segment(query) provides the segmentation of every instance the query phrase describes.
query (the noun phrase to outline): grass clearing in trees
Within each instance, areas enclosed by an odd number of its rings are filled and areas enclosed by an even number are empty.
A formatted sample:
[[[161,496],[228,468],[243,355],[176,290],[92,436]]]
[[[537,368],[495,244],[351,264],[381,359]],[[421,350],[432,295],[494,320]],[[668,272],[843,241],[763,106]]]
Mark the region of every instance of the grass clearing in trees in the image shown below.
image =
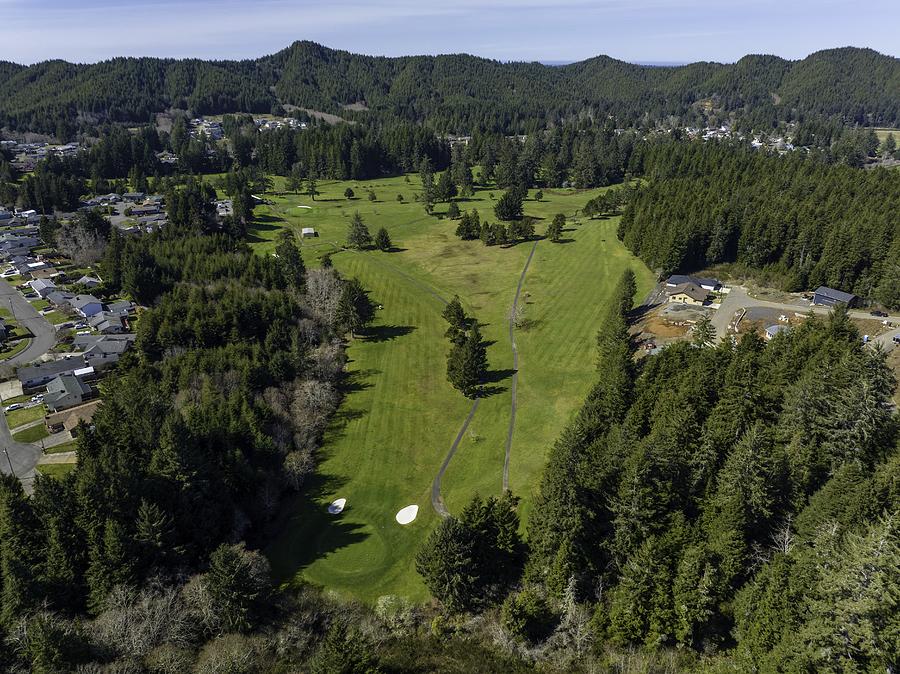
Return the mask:
[[[437,203],[433,217],[413,197],[422,187],[414,174],[407,183],[403,177],[368,181],[319,181],[316,201],[303,194],[265,195],[273,203],[256,208],[258,222],[249,231],[250,244],[259,254],[270,254],[281,229],[314,227],[320,236],[300,242],[307,267],[317,267],[322,254],[331,252],[333,264],[344,277],[357,276],[381,309],[368,335],[349,342],[349,392],[328,431],[317,476],[285,511],[282,531],[267,550],[277,576],[284,582],[310,582],[370,602],[385,594],[398,594],[416,601],[428,595],[414,568],[414,553],[438,520],[430,503],[430,485],[472,404],[446,381],[447,325],[440,314],[445,301],[458,294],[467,313],[479,320],[488,348],[490,394],[484,397],[442,481],[442,495],[450,512],[457,513],[476,491],[484,496],[500,493],[511,402],[512,354],[507,322],[518,280],[532,247],[531,241],[504,248],[460,239],[454,235],[458,220],[437,217],[447,212],[448,203]],[[602,190],[544,190],[543,201],[525,200],[524,209],[541,236],[558,211],[569,217],[560,243],[540,240],[524,281],[515,336],[519,353],[517,412],[510,459],[510,487],[522,500],[521,516],[524,523],[551,443],[583,401],[595,376],[595,337],[605,302],[626,265],[636,270],[639,302],[652,285],[652,274],[615,239],[616,219],[574,220],[573,215]],[[393,245],[391,251],[341,251],[352,216],[357,210],[372,233],[385,226]],[[457,202],[461,210],[477,210],[482,221],[497,222],[492,209],[501,190],[485,189]],[[394,520],[399,509],[411,504],[419,505],[417,520],[403,527]],[[327,505],[337,496],[347,497],[347,508],[339,516],[327,515]],[[377,201],[343,196],[349,186],[357,196],[375,191]],[[276,191],[283,188],[283,178],[275,178]]]

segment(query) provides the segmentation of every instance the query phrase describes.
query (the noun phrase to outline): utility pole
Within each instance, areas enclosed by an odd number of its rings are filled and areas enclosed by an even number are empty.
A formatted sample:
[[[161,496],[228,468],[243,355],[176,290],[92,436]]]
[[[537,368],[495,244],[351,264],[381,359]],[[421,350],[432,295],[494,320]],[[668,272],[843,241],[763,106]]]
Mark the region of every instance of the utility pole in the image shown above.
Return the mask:
[[[5,446],[4,448],[4,452],[6,456],[9,466],[10,470],[10,473],[14,476],[16,476],[11,460],[9,456],[8,450]]]

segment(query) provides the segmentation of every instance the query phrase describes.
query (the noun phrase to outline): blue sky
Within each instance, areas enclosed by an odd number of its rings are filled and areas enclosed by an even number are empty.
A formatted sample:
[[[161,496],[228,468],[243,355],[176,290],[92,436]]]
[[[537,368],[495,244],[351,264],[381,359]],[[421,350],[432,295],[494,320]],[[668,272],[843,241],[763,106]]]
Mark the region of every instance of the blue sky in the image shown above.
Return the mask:
[[[29,64],[54,57],[87,63],[118,55],[220,58],[249,58],[277,51],[295,40],[306,39],[361,53],[389,55],[465,52],[505,60],[574,61],[600,54],[635,62],[733,61],[748,53],[770,53],[797,59],[819,49],[849,45],[870,47],[895,56],[900,55],[900,0],[654,0],[335,0],[0,0],[0,59]]]

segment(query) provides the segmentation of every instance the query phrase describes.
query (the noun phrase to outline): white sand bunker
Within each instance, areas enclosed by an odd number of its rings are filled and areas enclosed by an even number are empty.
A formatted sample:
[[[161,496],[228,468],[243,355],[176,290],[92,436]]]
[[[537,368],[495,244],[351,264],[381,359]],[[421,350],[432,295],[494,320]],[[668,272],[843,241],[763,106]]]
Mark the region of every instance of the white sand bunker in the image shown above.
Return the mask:
[[[301,208],[308,209],[312,209],[312,207],[307,205],[299,205],[296,207]]]
[[[346,503],[346,498],[340,498],[333,501],[328,507],[328,512],[331,514],[340,514],[345,507]]]
[[[405,507],[398,512],[395,517],[397,522],[403,525],[409,524],[415,520],[418,510],[418,505],[410,505]]]

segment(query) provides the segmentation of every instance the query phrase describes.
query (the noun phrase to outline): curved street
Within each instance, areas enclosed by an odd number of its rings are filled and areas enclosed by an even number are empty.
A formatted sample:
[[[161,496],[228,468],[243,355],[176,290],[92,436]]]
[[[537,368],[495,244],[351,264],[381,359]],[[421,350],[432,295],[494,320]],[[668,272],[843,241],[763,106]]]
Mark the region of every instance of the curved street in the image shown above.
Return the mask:
[[[39,358],[51,349],[56,343],[56,329],[26,300],[22,294],[6,281],[1,281],[0,286],[0,307],[8,309],[17,322],[32,333],[33,337],[28,347],[21,352],[7,359],[0,361],[0,365],[19,365],[29,363]]]
[[[0,361],[0,365],[23,365],[39,358],[51,349],[56,344],[56,329],[10,284],[4,281],[0,285],[0,307],[9,309],[14,319],[32,333],[33,337],[27,348],[13,357]],[[42,449],[37,445],[15,441],[12,437],[5,416],[0,412],[0,446],[3,454],[0,458],[0,469],[5,474],[13,474],[21,480],[26,489],[30,491],[34,476],[36,466],[42,455]]]

